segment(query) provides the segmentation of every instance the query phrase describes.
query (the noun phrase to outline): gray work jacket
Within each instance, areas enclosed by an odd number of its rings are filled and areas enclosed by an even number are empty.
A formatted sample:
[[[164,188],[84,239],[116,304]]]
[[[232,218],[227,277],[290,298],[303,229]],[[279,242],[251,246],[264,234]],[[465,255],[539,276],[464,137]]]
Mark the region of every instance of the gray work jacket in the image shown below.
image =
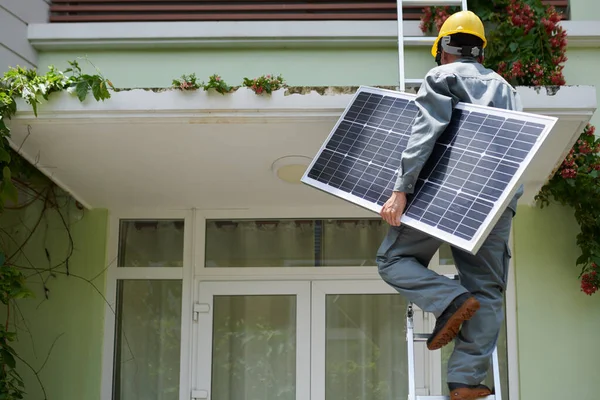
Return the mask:
[[[469,103],[511,110],[522,111],[522,104],[516,89],[497,73],[485,67],[472,58],[461,58],[455,62],[436,67],[430,70],[426,76],[418,92],[415,103],[419,110],[406,148],[402,155],[397,180],[393,190],[408,193],[413,193],[419,174],[431,154],[437,140],[444,131],[451,119],[454,106],[459,102]],[[524,193],[521,185],[509,206],[515,213],[518,198]]]

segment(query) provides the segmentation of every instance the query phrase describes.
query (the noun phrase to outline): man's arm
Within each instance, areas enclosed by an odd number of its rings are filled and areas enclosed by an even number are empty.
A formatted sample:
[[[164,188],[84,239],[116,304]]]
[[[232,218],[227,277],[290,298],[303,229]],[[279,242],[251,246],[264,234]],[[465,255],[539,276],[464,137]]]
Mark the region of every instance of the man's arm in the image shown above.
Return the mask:
[[[415,104],[419,110],[406,148],[402,155],[398,176],[393,191],[408,193],[413,193],[419,174],[432,152],[435,144],[450,122],[454,107],[458,102],[450,91],[448,81],[455,79],[453,75],[428,74],[425,78],[423,83],[415,100]]]
[[[399,226],[406,204],[406,194],[414,193],[414,188],[421,170],[431,154],[437,140],[451,121],[453,109],[458,102],[450,91],[448,82],[455,78],[451,75],[442,75],[433,73],[426,76],[417,96],[414,102],[419,110],[406,148],[402,155],[400,167],[392,196],[383,206],[380,214],[384,220],[393,226]]]

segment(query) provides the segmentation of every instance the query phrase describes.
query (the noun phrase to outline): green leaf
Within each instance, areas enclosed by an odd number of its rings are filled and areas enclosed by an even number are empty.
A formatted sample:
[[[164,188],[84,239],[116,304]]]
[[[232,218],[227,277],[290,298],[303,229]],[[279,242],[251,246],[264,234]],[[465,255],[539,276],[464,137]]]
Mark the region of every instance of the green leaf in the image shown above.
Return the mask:
[[[18,200],[18,191],[10,179],[8,180],[4,180],[2,183],[2,190],[0,194],[1,197],[6,200],[7,199],[12,201],[16,203]],[[9,167],[5,166],[5,170]]]
[[[79,100],[83,102],[86,98],[88,93],[89,87],[88,83],[85,81],[79,81],[75,87],[75,92]]]
[[[103,80],[96,80],[92,85],[92,91],[94,98],[98,101],[103,100],[109,97],[110,97],[108,90]]]
[[[593,178],[598,178],[599,174],[599,171],[598,170],[594,170],[589,173],[589,175]]]
[[[11,179],[11,171],[9,167],[8,166],[4,166],[2,176],[3,174],[3,179],[6,181],[10,181]]]
[[[14,358],[13,355],[4,349],[0,349],[0,355],[2,358],[3,362],[11,368],[13,369],[16,367],[16,363]]]
[[[510,52],[515,52],[519,46],[518,45],[516,42],[512,42],[511,44],[510,42],[509,49],[512,51]]]
[[[0,162],[9,163],[10,163],[11,159],[10,155],[4,148],[0,147]]]
[[[587,254],[582,254],[581,256],[577,258],[576,263],[576,265],[579,265],[587,263],[588,259],[589,258]]]

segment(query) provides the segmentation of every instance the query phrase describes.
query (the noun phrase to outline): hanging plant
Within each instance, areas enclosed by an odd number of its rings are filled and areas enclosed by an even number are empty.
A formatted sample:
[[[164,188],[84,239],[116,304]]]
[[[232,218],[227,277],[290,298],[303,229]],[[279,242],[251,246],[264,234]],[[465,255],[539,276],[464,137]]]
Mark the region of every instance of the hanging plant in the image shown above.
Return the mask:
[[[478,15],[485,24],[488,42],[485,52],[484,64],[501,75],[514,86],[558,86],[565,85],[563,70],[566,60],[567,33],[559,24],[562,17],[553,6],[546,6],[539,0],[471,0],[468,8]],[[597,292],[600,285],[598,266],[600,261],[600,141],[594,134],[596,129],[591,125],[587,125],[568,155],[549,181],[545,184],[536,198],[542,208],[549,205],[551,201],[573,208],[575,217],[581,229],[576,241],[582,253],[574,263],[580,267],[581,290],[589,296]],[[424,10],[421,26],[422,32],[437,33],[448,16],[457,11],[457,7],[429,7]]]
[[[243,86],[247,87],[254,91],[257,94],[264,94],[262,93],[270,94],[274,91],[278,90],[284,86],[285,84],[284,80],[281,75],[277,76],[271,75],[264,75],[254,79],[244,78]]]
[[[202,86],[197,82],[197,78],[195,73],[187,75],[183,75],[178,79],[173,79],[172,83],[172,87],[175,88],[186,91],[187,90],[197,90]]]
[[[226,83],[219,75],[215,74],[210,76],[207,83],[203,83],[203,89],[207,91],[213,88],[217,92],[223,94],[231,92],[234,89]]]

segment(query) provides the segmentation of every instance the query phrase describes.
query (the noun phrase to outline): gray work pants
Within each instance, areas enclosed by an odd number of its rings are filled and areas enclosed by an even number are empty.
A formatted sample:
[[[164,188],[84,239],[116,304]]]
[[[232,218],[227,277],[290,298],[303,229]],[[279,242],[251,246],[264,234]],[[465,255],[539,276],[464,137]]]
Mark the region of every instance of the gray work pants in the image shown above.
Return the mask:
[[[464,322],[455,342],[454,350],[448,362],[448,382],[476,385],[484,381],[489,365],[490,358],[496,344],[504,315],[503,298],[506,287],[509,261],[511,255],[508,242],[514,212],[507,208],[476,255],[454,248],[452,252],[459,276],[459,281],[449,279],[427,268],[431,259],[441,244],[439,240],[407,226],[391,227],[377,253],[377,260],[380,276],[403,296],[423,310],[432,313],[437,319],[455,297],[470,291],[482,305],[471,320]]]

